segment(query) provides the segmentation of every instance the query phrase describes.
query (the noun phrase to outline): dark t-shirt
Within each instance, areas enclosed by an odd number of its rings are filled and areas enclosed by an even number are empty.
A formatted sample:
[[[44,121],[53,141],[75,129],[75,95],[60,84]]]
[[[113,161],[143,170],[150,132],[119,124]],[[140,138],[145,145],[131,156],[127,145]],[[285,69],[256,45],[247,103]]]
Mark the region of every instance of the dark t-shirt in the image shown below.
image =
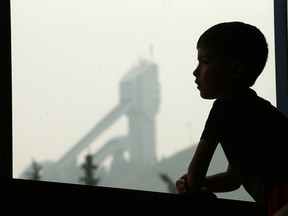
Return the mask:
[[[288,118],[284,115],[267,101],[261,98],[251,89],[247,88],[233,93],[226,97],[215,101],[211,110],[201,137],[203,139],[215,141],[221,144],[229,163],[236,172],[242,184],[249,194],[258,202],[262,205],[267,202],[268,195],[274,185],[283,180],[288,178]]]

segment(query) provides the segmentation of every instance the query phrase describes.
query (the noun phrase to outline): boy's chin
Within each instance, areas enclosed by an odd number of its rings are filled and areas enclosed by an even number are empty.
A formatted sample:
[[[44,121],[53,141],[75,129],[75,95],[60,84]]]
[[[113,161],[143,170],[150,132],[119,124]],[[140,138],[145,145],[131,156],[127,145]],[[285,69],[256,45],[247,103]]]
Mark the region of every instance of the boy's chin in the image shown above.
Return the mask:
[[[211,95],[200,92],[200,94],[201,98],[209,100],[216,99],[216,97]]]

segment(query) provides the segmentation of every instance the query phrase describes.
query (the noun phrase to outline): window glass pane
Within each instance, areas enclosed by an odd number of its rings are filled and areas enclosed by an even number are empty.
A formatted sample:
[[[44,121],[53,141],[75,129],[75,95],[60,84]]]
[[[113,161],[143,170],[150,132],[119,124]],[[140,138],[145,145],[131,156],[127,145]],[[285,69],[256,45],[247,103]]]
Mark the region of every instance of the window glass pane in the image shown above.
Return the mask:
[[[94,178],[99,180],[96,185],[164,192],[174,192],[168,188],[167,178],[173,182],[185,172],[204,125],[213,101],[201,99],[194,83],[193,71],[197,64],[196,42],[204,30],[217,23],[237,20],[256,25],[265,35],[269,44],[269,58],[265,69],[254,87],[261,96],[276,104],[275,90],[273,1],[252,0],[120,0],[12,0],[11,4],[12,12],[12,55],[13,97],[13,178],[32,178],[32,173],[37,174],[37,166],[31,167],[33,163],[42,167],[39,176],[41,180],[82,184],[80,179],[86,175],[81,166],[86,160],[87,155],[91,154],[96,167]],[[210,171],[225,169],[226,163],[223,153],[219,150],[218,160],[220,165]],[[249,195],[240,197],[239,193],[231,193],[228,198],[250,199]]]

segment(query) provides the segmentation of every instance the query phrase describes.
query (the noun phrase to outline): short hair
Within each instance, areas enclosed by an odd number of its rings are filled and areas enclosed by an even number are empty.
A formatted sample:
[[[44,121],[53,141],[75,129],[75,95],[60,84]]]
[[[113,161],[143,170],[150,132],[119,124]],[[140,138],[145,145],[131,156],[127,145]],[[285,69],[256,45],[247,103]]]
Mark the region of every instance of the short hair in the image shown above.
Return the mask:
[[[208,48],[217,53],[222,55],[229,61],[234,62],[243,62],[245,66],[244,83],[246,85],[249,87],[253,85],[258,77],[262,72],[266,64],[268,56],[268,45],[264,35],[259,29],[254,26],[240,22],[225,22],[213,26],[204,32],[200,37],[197,43],[197,49],[200,47]]]

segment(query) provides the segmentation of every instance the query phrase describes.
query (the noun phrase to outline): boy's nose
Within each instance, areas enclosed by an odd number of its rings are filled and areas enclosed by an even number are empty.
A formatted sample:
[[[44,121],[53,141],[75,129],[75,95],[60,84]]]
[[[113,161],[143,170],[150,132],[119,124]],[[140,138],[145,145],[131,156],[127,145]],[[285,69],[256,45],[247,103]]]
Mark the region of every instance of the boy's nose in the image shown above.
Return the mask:
[[[195,77],[199,75],[199,71],[197,66],[193,72],[193,74]]]

